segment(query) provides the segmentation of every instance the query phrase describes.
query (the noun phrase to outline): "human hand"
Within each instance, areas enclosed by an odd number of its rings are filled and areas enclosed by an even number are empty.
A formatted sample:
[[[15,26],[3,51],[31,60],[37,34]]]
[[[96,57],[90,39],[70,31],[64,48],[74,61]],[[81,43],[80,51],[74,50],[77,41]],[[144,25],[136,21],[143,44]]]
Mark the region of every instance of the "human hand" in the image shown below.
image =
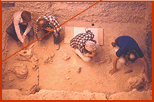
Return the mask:
[[[24,41],[26,37],[23,33],[22,39],[23,37],[23,41]]]
[[[48,27],[46,27],[45,30],[49,31],[53,30]]]
[[[91,57],[94,57],[96,55],[96,51],[93,51],[91,55]]]
[[[90,54],[91,53],[86,53],[85,56],[88,57],[94,57],[96,53],[96,51],[94,51]]]
[[[25,48],[27,46],[25,42],[22,43]]]

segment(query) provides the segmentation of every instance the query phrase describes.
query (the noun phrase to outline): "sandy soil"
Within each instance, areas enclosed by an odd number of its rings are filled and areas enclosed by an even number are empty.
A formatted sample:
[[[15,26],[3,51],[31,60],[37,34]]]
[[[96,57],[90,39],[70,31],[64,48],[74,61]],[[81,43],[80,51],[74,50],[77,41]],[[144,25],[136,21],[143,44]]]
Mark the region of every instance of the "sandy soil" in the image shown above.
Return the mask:
[[[38,57],[39,61],[39,68],[35,70],[33,68],[33,63],[29,61],[22,61],[16,60],[16,56],[13,56],[4,62],[3,61],[2,74],[2,89],[17,89],[21,90],[22,94],[31,94],[30,90],[34,85],[38,85],[42,89],[53,90],[57,90],[74,91],[81,92],[84,90],[88,90],[91,92],[95,92],[104,93],[110,95],[110,94],[125,91],[131,91],[126,82],[131,77],[140,75],[144,67],[142,62],[138,59],[134,64],[130,64],[127,66],[118,64],[119,71],[113,75],[111,75],[108,73],[111,68],[112,70],[112,59],[115,54],[112,48],[111,43],[113,41],[119,36],[128,35],[132,37],[137,41],[145,56],[145,57],[149,63],[149,61],[146,44],[147,34],[151,29],[149,27],[152,21],[152,4],[149,2],[103,2],[97,4],[83,13],[62,26],[61,38],[60,49],[56,50],[57,46],[53,42],[53,36],[46,40],[41,42],[37,41],[32,48],[32,54],[34,54]],[[64,22],[82,11],[93,4],[93,2],[80,2],[76,3],[68,2],[46,2],[42,3],[38,2],[16,2],[14,7],[8,7],[2,8],[2,37],[5,39],[2,39],[2,58],[3,60],[14,53],[23,47],[18,47],[16,42],[12,38],[7,35],[5,31],[8,26],[12,21],[12,17],[13,13],[19,10],[27,10],[32,12],[34,22],[41,15],[46,13],[50,13],[54,15],[58,20],[61,25]],[[103,28],[104,30],[104,45],[99,47],[97,54],[89,64],[85,62],[74,53],[69,45],[63,42],[65,35],[64,31],[65,26],[75,26],[82,25],[82,23],[86,24],[86,27],[91,27],[91,24],[94,23],[94,27]],[[17,78],[15,74],[8,70],[18,63],[21,63],[28,66],[28,75],[26,79],[21,79]],[[56,55],[52,57],[53,62],[44,64],[44,58],[47,54],[53,55],[53,53]],[[65,54],[69,55],[71,59],[64,61],[63,57]],[[129,69],[133,69],[133,72],[126,74],[123,73]],[[81,73],[77,73],[79,67],[81,69]],[[36,36],[34,36],[34,40],[36,40]],[[98,63],[102,61],[104,63]],[[149,89],[153,89],[150,86]]]

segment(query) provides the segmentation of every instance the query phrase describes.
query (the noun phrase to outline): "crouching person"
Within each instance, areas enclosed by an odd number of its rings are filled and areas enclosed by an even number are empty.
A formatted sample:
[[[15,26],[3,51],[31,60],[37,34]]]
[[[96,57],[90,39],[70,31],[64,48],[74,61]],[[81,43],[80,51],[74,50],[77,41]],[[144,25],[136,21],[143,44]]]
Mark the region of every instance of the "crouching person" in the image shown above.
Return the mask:
[[[95,40],[93,40],[94,36],[94,34],[89,30],[87,30],[86,33],[81,33],[77,35],[72,39],[71,38],[70,45],[74,50],[76,54],[82,58],[85,62],[89,62],[91,59],[91,58],[95,56],[97,47],[99,46],[97,45]]]
[[[118,37],[115,41],[115,42],[110,43],[112,44],[114,51],[115,49],[116,55],[114,56],[113,63],[113,70],[112,68],[109,72],[111,75],[115,73],[117,70],[118,72],[117,65],[117,61],[118,61],[123,64],[126,64],[127,61],[133,62],[139,58],[140,58],[141,62],[142,61],[144,65],[144,70],[145,80],[146,82],[150,82],[148,75],[148,68],[147,63],[144,57],[144,55],[142,51],[135,40],[132,37],[128,36],[122,36]]]
[[[31,13],[27,11],[19,11],[15,13],[14,13],[13,17],[13,21],[11,25],[8,27],[6,31],[8,35],[9,35],[15,40],[19,43],[18,44],[19,46],[21,42],[25,48],[26,45],[25,40],[25,39],[27,35],[30,37],[34,36],[34,32],[32,26]]]
[[[47,15],[43,15],[39,17],[36,21],[36,35],[39,40],[40,41],[44,39],[44,38],[48,38],[49,36],[48,35],[50,34],[46,35],[44,35],[51,31],[51,34],[53,34],[54,40],[54,44],[58,44],[59,43],[60,33],[59,33],[62,29],[59,24],[55,17],[51,15],[45,14]]]

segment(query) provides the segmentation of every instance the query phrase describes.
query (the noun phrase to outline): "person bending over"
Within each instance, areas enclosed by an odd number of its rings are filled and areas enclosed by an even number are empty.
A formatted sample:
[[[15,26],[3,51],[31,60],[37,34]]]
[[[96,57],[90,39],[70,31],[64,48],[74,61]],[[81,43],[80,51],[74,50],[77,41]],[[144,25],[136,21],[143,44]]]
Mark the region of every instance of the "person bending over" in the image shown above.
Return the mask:
[[[15,12],[13,16],[13,20],[12,24],[8,27],[6,31],[8,35],[9,35],[15,40],[18,42],[18,46],[21,42],[25,48],[26,45],[25,40],[25,39],[27,35],[30,37],[34,36],[34,32],[33,30],[31,17],[31,13],[27,11],[17,11],[19,12]]]
[[[124,64],[128,61],[126,60],[133,62],[138,59],[138,56],[143,63],[144,65],[144,70],[145,78],[146,82],[150,82],[148,75],[148,68],[147,63],[144,57],[144,55],[137,43],[132,37],[128,36],[121,36],[117,38],[116,38],[115,42],[113,42],[111,43],[113,47],[114,51],[115,49],[116,54],[113,59],[113,69],[112,69],[108,72],[112,75],[118,70],[116,64],[117,66],[117,61],[119,61],[119,62]]]
[[[79,55],[84,61],[88,62],[92,59],[91,58],[95,56],[96,52],[96,48],[99,46],[97,45],[95,40],[93,40],[94,36],[94,34],[90,31],[92,30],[87,30],[86,33],[80,33],[77,35],[72,39],[71,38],[70,45],[72,48],[73,48],[77,55]]]

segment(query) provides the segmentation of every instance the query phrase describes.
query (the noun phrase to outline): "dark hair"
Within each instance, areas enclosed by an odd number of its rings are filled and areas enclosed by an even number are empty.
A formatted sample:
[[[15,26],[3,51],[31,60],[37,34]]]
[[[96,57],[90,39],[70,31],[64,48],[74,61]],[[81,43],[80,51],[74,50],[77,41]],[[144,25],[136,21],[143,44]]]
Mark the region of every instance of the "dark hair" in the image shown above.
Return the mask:
[[[21,15],[21,17],[24,21],[29,22],[31,21],[31,13],[27,11],[23,11]]]
[[[128,59],[129,61],[133,62],[138,59],[138,56],[134,50],[130,50],[127,54],[128,55]],[[132,54],[136,57],[132,59],[133,58],[130,58],[131,53]]]
[[[44,18],[40,18],[37,22],[38,27],[45,28],[46,28],[47,24],[48,26],[48,21]],[[42,22],[44,23],[39,23]]]

